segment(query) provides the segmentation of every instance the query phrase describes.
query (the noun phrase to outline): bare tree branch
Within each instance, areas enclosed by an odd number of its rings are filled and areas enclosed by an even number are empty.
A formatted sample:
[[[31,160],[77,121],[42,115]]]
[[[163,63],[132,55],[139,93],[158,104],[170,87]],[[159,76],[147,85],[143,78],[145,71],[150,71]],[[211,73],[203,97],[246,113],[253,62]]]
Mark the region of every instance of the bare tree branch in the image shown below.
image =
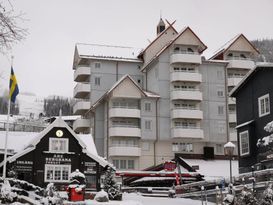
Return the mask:
[[[25,39],[25,38],[27,34],[27,29],[19,27],[19,22],[22,22],[26,20],[24,19],[23,18],[23,13],[15,14],[13,7],[10,1],[7,2],[9,2],[9,6],[4,6],[2,1],[0,1],[0,52],[3,53],[12,48],[13,45]]]

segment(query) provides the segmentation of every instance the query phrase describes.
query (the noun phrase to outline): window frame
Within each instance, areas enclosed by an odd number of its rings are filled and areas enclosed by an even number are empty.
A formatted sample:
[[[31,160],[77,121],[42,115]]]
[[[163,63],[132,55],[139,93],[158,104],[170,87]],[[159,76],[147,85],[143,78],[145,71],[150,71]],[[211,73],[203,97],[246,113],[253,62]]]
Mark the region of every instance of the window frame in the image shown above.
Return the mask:
[[[94,62],[94,68],[96,69],[100,69],[101,67],[101,62]],[[100,66],[97,66],[98,65]]]
[[[246,131],[243,131],[239,133],[240,145],[240,156],[246,156],[250,154],[250,145],[249,138],[249,134],[248,130],[244,130]],[[247,147],[248,151],[243,153],[242,144],[243,146],[242,142],[242,138],[244,134],[247,134]]]
[[[145,130],[152,130],[152,120],[145,120],[144,122],[144,126]]]
[[[258,111],[259,117],[262,117],[267,115],[270,114],[270,98],[269,94],[270,93],[266,94],[258,98]],[[265,100],[268,99],[268,111],[266,111],[266,104]],[[263,103],[264,108],[264,113],[262,113],[262,101]]]
[[[96,86],[100,86],[101,84],[101,77],[99,76],[95,76],[94,79],[94,85]]]
[[[71,173],[71,165],[53,164],[45,164],[44,171],[44,181],[47,182],[69,182],[69,177]],[[47,171],[53,168],[53,179],[48,179],[47,176]],[[68,175],[67,180],[63,180],[63,172],[64,168],[68,168]],[[55,178],[56,168],[60,169],[60,175],[61,179],[57,180]]]
[[[69,151],[69,139],[67,138],[56,138],[50,137],[49,140],[49,152],[60,153],[70,152]],[[57,140],[60,141],[65,141],[66,149],[63,151],[58,150],[54,150],[52,149],[53,147],[52,143],[54,143],[52,142]]]
[[[151,112],[152,103],[150,102],[144,102],[144,111],[147,112]]]

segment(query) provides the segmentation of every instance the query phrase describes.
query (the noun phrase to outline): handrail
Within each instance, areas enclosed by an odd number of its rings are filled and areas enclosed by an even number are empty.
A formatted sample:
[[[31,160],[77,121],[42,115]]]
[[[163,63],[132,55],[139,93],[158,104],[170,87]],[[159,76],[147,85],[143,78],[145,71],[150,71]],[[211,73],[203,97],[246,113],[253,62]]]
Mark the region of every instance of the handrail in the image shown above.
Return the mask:
[[[172,108],[172,110],[177,110],[175,109],[181,110],[179,109],[184,110],[200,110],[201,112],[200,108],[194,107],[176,107]]]
[[[173,91],[200,91],[200,89],[196,88],[174,88]]]
[[[201,129],[201,127],[199,126],[193,127],[195,126],[184,126],[180,125],[182,126],[174,126],[173,129],[180,129],[178,128],[187,129]]]
[[[117,108],[130,109],[139,109],[139,107],[137,106],[112,106],[112,108]]]

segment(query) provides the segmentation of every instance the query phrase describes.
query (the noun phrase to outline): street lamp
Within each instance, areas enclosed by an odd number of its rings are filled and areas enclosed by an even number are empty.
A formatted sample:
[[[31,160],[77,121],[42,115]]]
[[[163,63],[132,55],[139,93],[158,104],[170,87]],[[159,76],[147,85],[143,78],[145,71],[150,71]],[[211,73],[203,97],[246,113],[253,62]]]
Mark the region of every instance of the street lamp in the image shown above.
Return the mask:
[[[229,142],[224,145],[224,149],[225,155],[229,156],[230,162],[230,183],[232,183],[232,158],[235,147],[235,145],[231,142]]]

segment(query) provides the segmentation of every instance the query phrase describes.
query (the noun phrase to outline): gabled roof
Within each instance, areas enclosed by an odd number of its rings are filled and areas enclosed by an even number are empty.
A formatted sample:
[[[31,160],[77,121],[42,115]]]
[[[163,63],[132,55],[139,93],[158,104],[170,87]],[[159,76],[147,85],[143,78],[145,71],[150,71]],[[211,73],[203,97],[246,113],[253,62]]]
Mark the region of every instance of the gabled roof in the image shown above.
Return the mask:
[[[239,34],[237,35],[230,40],[217,50],[214,55],[210,58],[209,59],[211,60],[218,57],[219,55],[223,54],[227,51],[228,51],[231,46],[236,43],[237,40],[241,37],[245,39],[248,44],[249,42],[249,44],[257,53],[258,55],[259,53],[259,52],[255,46],[254,48],[254,46],[243,34]]]
[[[41,132],[36,134],[35,136],[30,136],[30,140],[31,139],[27,146],[25,146],[25,148],[14,155],[8,158],[8,161],[11,162],[15,161],[18,158],[26,154],[35,149],[36,146],[45,135],[51,130],[56,127],[60,127],[65,128],[73,135],[78,142],[82,148],[82,151],[88,155],[90,157],[96,161],[102,166],[104,167],[108,165],[111,166],[108,162],[101,157],[96,154],[97,153],[96,151],[92,152],[89,150],[93,148],[90,148],[90,146],[87,146],[84,142],[64,121],[61,117],[58,117],[57,119]],[[3,164],[3,161],[0,165],[0,168]],[[88,143],[86,139],[85,141]],[[92,143],[91,140],[90,143]]]
[[[166,21],[168,24],[168,25],[165,29],[165,30],[160,33],[145,49],[141,51],[139,55],[138,54],[138,58],[142,58],[141,57],[147,49],[159,39],[166,31],[172,28],[178,35],[178,32],[177,31],[173,26],[176,21],[172,22],[174,23],[169,23],[166,19]]]
[[[200,51],[198,52],[201,53],[205,50],[207,49],[207,47],[200,39],[192,30],[191,28],[187,26],[188,27],[183,28],[178,35],[174,38],[168,43],[153,57],[141,70],[142,71],[146,69],[155,59],[159,56],[170,46],[181,36],[188,30],[194,35],[203,46],[204,48]]]
[[[159,98],[160,96],[156,94],[151,92],[145,91],[131,78],[129,74],[126,74],[117,81],[105,94],[103,94],[101,98],[100,98],[93,104],[88,112],[92,110],[98,106],[104,99],[112,93],[112,91],[126,79],[129,79],[133,84],[142,94],[142,95],[146,97]]]
[[[237,86],[232,89],[229,94],[232,97],[236,97],[237,94],[242,87],[255,75],[255,73],[264,68],[271,69],[273,69],[273,63],[258,63],[255,68],[249,71],[245,76],[237,85]]]

